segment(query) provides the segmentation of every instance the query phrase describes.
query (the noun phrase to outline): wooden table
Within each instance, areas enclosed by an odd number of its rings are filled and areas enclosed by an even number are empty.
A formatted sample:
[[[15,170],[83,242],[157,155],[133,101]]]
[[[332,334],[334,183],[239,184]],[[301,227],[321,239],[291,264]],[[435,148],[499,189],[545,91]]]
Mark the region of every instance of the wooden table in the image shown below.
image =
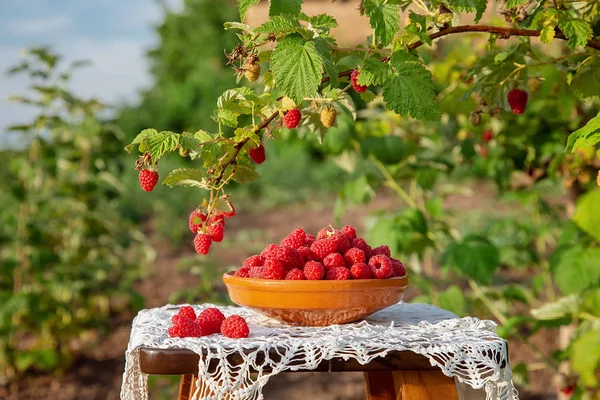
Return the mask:
[[[426,357],[409,351],[391,352],[384,358],[377,358],[364,366],[352,359],[345,361],[341,358],[337,358],[323,362],[315,369],[310,371],[327,372],[352,372],[360,371],[364,373],[366,400],[458,400],[457,391],[454,379],[443,374],[439,368],[432,366]],[[178,400],[188,400],[201,383],[197,379],[199,355],[187,349],[163,349],[143,347],[140,350],[140,368],[143,373],[154,375],[182,375]],[[242,363],[242,357],[234,354],[227,359],[233,365]],[[269,357],[277,357],[274,352]]]

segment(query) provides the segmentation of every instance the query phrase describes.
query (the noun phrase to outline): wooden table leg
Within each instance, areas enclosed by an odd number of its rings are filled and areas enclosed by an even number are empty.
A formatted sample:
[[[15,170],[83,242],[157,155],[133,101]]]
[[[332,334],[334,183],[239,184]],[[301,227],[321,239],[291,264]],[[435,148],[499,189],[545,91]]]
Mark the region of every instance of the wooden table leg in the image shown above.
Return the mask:
[[[392,372],[365,372],[366,400],[458,400],[454,379],[446,376],[440,371],[396,371]]]
[[[178,400],[189,400],[193,392],[192,392],[194,385],[195,376],[190,374],[186,374],[181,376],[179,391]]]

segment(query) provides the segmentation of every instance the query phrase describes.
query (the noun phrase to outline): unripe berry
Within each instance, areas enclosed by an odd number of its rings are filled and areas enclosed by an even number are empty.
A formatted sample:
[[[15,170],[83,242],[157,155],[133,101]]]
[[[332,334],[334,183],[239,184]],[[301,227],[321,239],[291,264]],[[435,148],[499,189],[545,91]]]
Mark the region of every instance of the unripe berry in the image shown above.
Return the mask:
[[[474,111],[470,113],[469,117],[469,121],[471,125],[475,127],[476,126],[480,125],[481,121],[481,113],[477,112],[478,111]]]
[[[260,65],[257,63],[253,63],[255,64],[247,64],[245,70],[244,74],[248,81],[253,82],[257,80],[259,78],[261,69]]]
[[[329,106],[324,108],[321,112],[320,116],[320,120],[324,127],[329,128],[334,125],[334,124],[336,120],[337,114],[334,108]]]

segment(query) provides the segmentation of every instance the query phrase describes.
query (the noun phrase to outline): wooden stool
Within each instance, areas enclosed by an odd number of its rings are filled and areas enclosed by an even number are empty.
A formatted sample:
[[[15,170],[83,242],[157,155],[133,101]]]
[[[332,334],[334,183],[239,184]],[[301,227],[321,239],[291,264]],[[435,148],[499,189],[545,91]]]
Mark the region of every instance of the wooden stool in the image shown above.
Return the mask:
[[[332,372],[338,372],[363,371],[365,380],[366,400],[458,400],[457,391],[454,379],[444,375],[440,369],[430,365],[429,360],[425,357],[409,351],[391,352],[384,358],[377,358],[364,366],[352,359],[345,361],[341,358],[337,358],[323,362],[315,369],[309,371]],[[141,347],[140,352],[140,368],[143,373],[154,375],[182,375],[178,400],[188,400],[199,384],[196,377],[198,370],[199,355],[189,350],[183,349],[167,349],[145,348]],[[231,355],[228,360],[232,365],[241,364],[243,360],[240,355]]]

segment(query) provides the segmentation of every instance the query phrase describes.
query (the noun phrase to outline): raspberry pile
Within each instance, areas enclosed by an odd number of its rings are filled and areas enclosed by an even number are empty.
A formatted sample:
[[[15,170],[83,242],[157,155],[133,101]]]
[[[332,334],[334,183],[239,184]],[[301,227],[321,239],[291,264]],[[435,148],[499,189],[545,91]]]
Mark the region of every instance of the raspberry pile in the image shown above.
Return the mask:
[[[189,229],[196,234],[194,241],[194,246],[197,253],[201,255],[207,255],[213,242],[220,242],[224,239],[225,223],[225,219],[235,215],[235,210],[232,204],[227,200],[231,210],[230,212],[217,212],[207,213],[197,209],[192,212],[189,217]]]
[[[168,328],[168,333],[170,337],[177,337],[181,338],[190,337],[200,337],[220,333],[229,338],[244,338],[249,336],[249,329],[245,319],[237,315],[232,315],[226,318],[222,312],[216,308],[207,308],[197,315],[192,306],[182,306],[176,315],[171,318],[172,326]]]
[[[286,236],[279,244],[268,244],[259,255],[253,255],[247,258],[239,269],[235,271],[234,276],[244,278],[286,280],[337,280],[360,279],[384,279],[403,276],[407,274],[403,263],[392,257],[388,246],[381,246],[373,248],[362,238],[358,237],[355,228],[348,225],[339,230],[332,227],[321,229],[316,236],[307,233],[301,228],[297,228]]]

